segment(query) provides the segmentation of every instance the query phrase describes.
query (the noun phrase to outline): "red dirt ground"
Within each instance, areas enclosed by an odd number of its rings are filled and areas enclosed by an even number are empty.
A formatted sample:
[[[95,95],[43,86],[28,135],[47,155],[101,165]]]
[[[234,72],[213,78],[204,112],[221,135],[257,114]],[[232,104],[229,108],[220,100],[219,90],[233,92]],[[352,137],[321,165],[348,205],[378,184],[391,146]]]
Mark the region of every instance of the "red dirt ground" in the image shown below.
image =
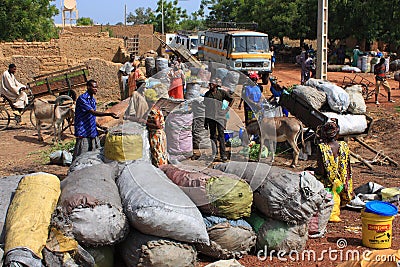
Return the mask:
[[[1,149],[0,158],[2,165],[0,176],[19,174],[41,171],[52,173],[63,179],[66,175],[68,168],[54,165],[44,164],[41,155],[51,147],[51,138],[46,139],[44,143],[38,142],[36,133],[31,125],[20,127],[11,122],[11,128],[0,132],[0,145]],[[363,251],[367,249],[361,245],[361,219],[359,211],[349,210],[341,210],[342,223],[328,223],[328,232],[324,238],[308,240],[306,249],[315,251],[318,256],[325,250],[333,250],[338,249],[337,244],[338,239],[345,239],[347,243],[341,258],[339,252],[331,254],[338,257],[335,261],[325,253],[322,260],[310,261],[306,260],[292,261],[286,257],[287,261],[282,261],[277,258],[261,261],[255,256],[246,256],[238,261],[246,266],[335,266],[345,259],[345,252],[351,250]],[[380,96],[381,105],[377,106],[373,103],[373,99],[367,100],[367,109],[369,116],[373,118],[374,122],[370,136],[362,138],[365,142],[399,163],[400,159],[399,125],[400,95],[399,84],[392,79],[388,79],[393,89],[392,94],[397,103],[388,103],[384,97]],[[381,162],[371,170],[359,163],[352,163],[354,188],[369,182],[375,182],[387,187],[399,186],[400,180],[399,167],[389,165],[385,162]],[[277,77],[280,84],[288,86],[294,84],[299,84],[300,78],[300,68],[291,64],[277,64],[273,75]],[[365,148],[355,141],[349,141],[350,146],[353,151],[368,160],[376,159],[376,154]],[[393,230],[392,249],[400,249],[400,219],[396,216],[393,223]],[[328,72],[328,80],[341,85],[344,76],[353,77],[355,74],[338,72]],[[289,168],[291,157],[290,153],[276,158],[275,165],[284,168]],[[308,166],[315,165],[315,159],[306,161],[300,161],[300,165],[294,171],[300,171]],[[374,76],[369,73],[360,75],[374,82]],[[73,136],[69,133],[63,136],[65,140],[72,140]],[[233,106],[237,110],[238,100]],[[198,265],[203,266],[207,263],[203,262]],[[236,110],[241,115],[243,111]]]

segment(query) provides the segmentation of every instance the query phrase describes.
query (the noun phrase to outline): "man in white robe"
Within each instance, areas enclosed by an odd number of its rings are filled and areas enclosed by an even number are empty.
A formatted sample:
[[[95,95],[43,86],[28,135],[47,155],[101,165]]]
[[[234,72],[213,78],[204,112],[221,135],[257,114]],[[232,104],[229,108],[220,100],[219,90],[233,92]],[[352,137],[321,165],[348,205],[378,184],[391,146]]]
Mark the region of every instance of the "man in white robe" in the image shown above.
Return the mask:
[[[23,90],[27,87],[19,82],[15,77],[16,68],[15,64],[10,64],[9,69],[4,72],[2,76],[2,79],[0,87],[0,95],[3,95],[13,103],[13,105],[17,112],[21,112],[25,107],[28,103],[28,98],[27,94]],[[15,115],[20,115],[19,113]]]

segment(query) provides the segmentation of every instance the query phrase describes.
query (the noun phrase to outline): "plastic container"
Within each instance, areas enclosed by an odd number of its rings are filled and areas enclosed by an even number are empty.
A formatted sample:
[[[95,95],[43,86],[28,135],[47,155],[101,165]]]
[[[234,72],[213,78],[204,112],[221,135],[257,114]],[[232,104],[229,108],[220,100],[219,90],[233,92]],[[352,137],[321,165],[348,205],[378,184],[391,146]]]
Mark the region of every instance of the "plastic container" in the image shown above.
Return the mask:
[[[377,249],[385,249],[391,247],[392,237],[392,223],[394,216],[398,212],[397,207],[389,203],[384,202],[380,201],[371,201],[367,203],[365,209],[361,212],[362,226],[362,244],[367,247]]]
[[[228,142],[230,138],[233,138],[234,131],[230,130],[224,130],[224,134],[225,142]]]

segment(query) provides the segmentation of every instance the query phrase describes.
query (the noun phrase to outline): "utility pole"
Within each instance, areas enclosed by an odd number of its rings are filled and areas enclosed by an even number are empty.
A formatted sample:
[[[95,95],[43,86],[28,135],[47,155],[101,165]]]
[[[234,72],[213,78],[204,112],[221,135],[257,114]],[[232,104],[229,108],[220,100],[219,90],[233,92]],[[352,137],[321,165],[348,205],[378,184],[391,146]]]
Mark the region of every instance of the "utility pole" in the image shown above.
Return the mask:
[[[124,24],[126,27],[127,21],[127,7],[125,3],[124,17]]]
[[[164,1],[165,0],[161,0],[161,6],[162,12],[161,10],[162,14],[161,13],[162,16],[162,34],[164,34],[164,3],[163,5]]]
[[[318,0],[318,9],[317,44],[317,66],[316,78],[321,79],[327,80],[327,56],[328,50],[327,46],[328,32],[328,0]]]

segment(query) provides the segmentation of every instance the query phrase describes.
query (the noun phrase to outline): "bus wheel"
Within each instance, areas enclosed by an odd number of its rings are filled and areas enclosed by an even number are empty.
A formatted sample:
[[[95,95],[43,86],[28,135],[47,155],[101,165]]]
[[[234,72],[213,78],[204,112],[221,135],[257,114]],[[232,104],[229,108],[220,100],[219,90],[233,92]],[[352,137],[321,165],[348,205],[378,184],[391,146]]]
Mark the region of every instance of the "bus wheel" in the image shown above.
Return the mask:
[[[265,73],[263,74],[262,75],[262,82],[264,85],[268,84],[269,78],[269,73]]]

